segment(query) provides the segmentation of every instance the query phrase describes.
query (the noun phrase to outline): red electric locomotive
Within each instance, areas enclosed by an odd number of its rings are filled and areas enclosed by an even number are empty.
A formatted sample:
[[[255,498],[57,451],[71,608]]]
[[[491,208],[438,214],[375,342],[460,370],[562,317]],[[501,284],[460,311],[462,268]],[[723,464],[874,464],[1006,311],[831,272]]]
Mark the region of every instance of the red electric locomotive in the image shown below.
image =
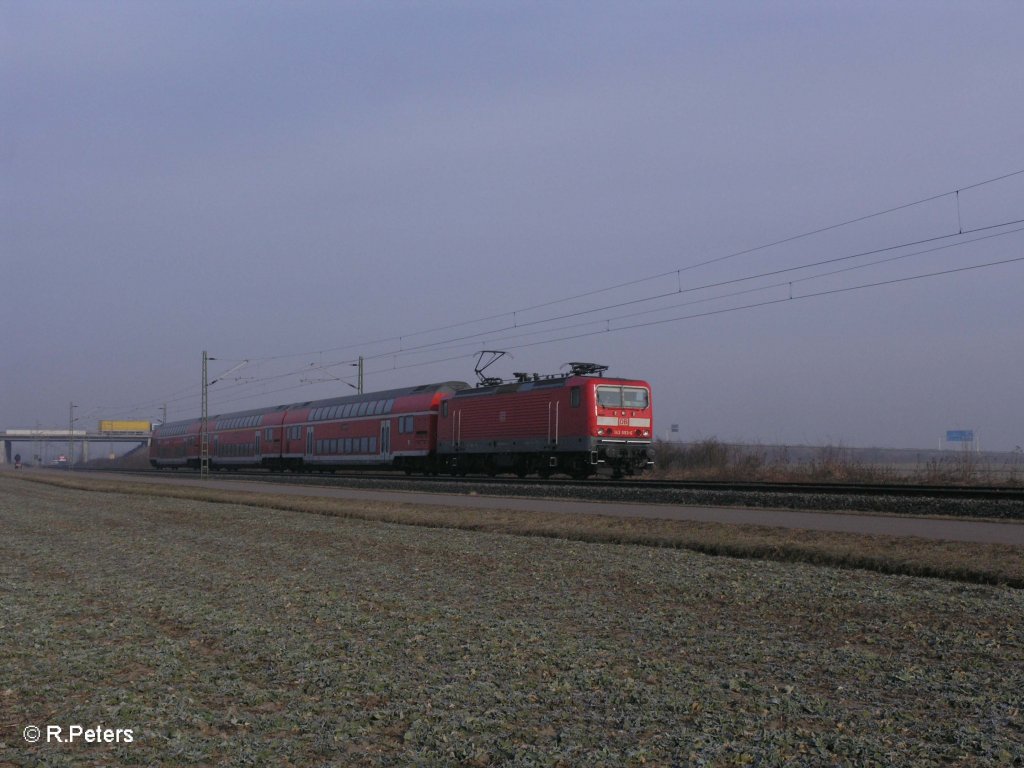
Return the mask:
[[[607,366],[572,362],[570,374],[559,376],[517,375],[516,383],[498,383],[486,379],[484,386],[462,390],[442,401],[438,425],[437,456],[443,467],[457,473],[483,472],[491,475],[510,470],[521,477],[535,472],[544,477],[557,471],[581,478],[597,473],[618,477],[640,473],[653,463],[652,438],[653,431],[651,390],[646,381],[602,377]]]

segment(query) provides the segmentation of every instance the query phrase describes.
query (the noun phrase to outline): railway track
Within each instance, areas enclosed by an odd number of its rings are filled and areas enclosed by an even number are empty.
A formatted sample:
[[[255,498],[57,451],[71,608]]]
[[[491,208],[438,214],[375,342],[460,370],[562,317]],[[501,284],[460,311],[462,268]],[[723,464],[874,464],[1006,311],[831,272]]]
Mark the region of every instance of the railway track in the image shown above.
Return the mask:
[[[992,486],[946,486],[924,485],[876,485],[837,483],[796,483],[685,481],[668,483],[664,487],[690,489],[809,494],[838,494],[858,496],[885,496],[1017,501],[1024,502],[1024,488]],[[651,481],[651,485],[658,486],[659,481]]]
[[[484,493],[493,495],[534,496],[554,495],[563,498],[600,499],[604,496],[662,503],[667,499],[683,499],[689,494],[707,495],[731,503],[742,503],[742,499],[767,498],[778,502],[788,497],[911,500],[986,502],[998,503],[1000,507],[1020,506],[1020,516],[1024,518],[1024,488],[989,486],[877,485],[825,483],[791,483],[711,481],[683,481],[590,479],[584,480],[501,477],[407,476],[393,472],[348,472],[274,473],[256,470],[214,471],[212,476],[224,479],[241,478],[272,483],[341,486],[444,493]],[[137,470],[138,474],[196,479],[199,475],[193,471]],[[125,470],[93,470],[123,472]]]

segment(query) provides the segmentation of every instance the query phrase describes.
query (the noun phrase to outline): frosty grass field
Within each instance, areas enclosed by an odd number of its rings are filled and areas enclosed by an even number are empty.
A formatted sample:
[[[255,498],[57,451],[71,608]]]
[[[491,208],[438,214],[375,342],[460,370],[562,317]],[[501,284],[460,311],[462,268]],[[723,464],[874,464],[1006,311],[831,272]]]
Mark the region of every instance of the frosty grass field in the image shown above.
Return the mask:
[[[714,556],[681,549],[399,524],[244,505],[56,487],[0,476],[0,765],[607,765],[1024,765],[1024,592],[1018,589],[799,563]],[[128,744],[26,743],[23,728],[50,724],[134,729]]]

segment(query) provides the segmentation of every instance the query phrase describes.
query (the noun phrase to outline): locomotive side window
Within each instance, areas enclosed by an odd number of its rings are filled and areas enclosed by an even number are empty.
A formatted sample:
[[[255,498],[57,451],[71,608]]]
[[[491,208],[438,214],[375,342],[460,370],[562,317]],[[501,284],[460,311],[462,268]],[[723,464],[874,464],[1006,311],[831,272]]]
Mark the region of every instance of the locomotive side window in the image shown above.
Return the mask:
[[[581,392],[579,387],[572,387],[570,393],[570,403],[571,407],[576,408],[580,407],[581,399]]]

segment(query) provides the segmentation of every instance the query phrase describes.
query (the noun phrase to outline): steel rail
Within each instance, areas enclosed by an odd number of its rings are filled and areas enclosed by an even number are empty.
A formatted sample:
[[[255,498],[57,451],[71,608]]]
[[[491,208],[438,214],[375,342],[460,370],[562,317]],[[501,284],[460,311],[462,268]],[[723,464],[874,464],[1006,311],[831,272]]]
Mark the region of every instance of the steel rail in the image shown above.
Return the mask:
[[[1024,488],[1009,486],[874,484],[807,482],[672,481],[641,479],[617,479],[595,478],[580,480],[556,478],[519,478],[504,476],[405,475],[396,471],[346,471],[272,472],[263,470],[215,468],[215,472],[224,477],[241,477],[293,484],[318,483],[342,485],[349,481],[398,483],[425,490],[432,484],[458,485],[470,488],[481,485],[497,486],[511,490],[517,487],[533,489],[548,487],[560,489],[563,495],[570,488],[593,489],[605,487],[618,490],[653,491],[714,491],[726,493],[752,493],[790,495],[830,495],[923,498],[1024,502]],[[118,472],[122,473],[135,472],[187,477],[196,474],[191,470],[144,470],[104,469],[84,470],[79,468],[74,471]]]

